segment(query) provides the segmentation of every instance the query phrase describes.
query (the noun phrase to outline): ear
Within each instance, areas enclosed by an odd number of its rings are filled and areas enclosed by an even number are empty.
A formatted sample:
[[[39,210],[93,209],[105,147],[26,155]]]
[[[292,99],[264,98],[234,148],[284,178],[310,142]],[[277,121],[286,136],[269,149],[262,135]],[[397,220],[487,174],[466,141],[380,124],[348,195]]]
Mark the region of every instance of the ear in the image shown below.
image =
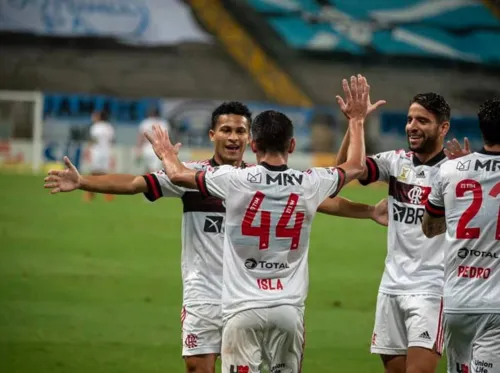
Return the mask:
[[[214,141],[215,131],[214,129],[210,129],[209,131],[209,135],[210,141],[214,142],[212,141]]]
[[[257,153],[257,148],[256,144],[254,140],[250,140],[250,146],[253,153]]]
[[[445,137],[447,135],[450,128],[450,122],[448,121],[444,122],[440,125],[440,132],[441,136]]]
[[[290,141],[289,150],[288,148],[288,153],[290,154],[294,152],[296,146],[296,142],[295,138],[292,138]]]

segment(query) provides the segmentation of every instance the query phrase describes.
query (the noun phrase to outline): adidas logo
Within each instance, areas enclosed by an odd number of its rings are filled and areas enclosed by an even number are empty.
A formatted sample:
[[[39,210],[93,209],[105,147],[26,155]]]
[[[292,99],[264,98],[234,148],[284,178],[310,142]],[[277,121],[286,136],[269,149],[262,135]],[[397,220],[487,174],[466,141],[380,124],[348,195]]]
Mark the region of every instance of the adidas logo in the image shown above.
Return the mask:
[[[431,338],[428,332],[427,331],[423,332],[422,334],[420,334],[419,338],[424,339],[430,340]]]
[[[415,176],[418,178],[425,178],[425,173],[426,172],[422,171]]]

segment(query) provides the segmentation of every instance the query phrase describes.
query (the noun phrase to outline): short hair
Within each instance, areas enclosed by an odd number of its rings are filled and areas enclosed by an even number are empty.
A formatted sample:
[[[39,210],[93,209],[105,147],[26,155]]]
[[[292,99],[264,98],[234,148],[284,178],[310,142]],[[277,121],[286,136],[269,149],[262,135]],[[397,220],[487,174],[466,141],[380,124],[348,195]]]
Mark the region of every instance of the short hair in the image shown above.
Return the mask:
[[[442,123],[450,120],[451,110],[449,105],[444,98],[444,97],[436,93],[430,92],[418,94],[412,98],[411,104],[416,103],[420,105],[433,114],[436,118],[439,123]]]
[[[224,102],[220,105],[212,112],[211,123],[211,128],[213,131],[216,127],[218,120],[221,115],[237,115],[245,117],[248,121],[250,127],[252,120],[252,114],[248,107],[244,104],[240,102],[236,101],[231,101],[229,102]]]
[[[490,99],[484,102],[480,107],[477,114],[478,115],[479,125],[482,135],[485,144],[490,146],[495,145],[500,145],[500,98],[493,98],[495,99]]]
[[[263,152],[278,153],[284,154],[288,149],[290,141],[293,137],[294,131],[292,121],[284,114],[278,111],[270,110],[263,112],[256,116],[252,124],[252,138],[255,143],[258,150]]]
[[[157,106],[153,106],[148,109],[148,116],[153,117],[160,117],[161,113],[160,114],[160,110]]]
[[[109,112],[107,110],[103,109],[104,110],[100,110],[96,111],[97,116],[98,114],[99,120],[100,121],[105,121],[103,122],[109,121],[109,116],[110,118]]]

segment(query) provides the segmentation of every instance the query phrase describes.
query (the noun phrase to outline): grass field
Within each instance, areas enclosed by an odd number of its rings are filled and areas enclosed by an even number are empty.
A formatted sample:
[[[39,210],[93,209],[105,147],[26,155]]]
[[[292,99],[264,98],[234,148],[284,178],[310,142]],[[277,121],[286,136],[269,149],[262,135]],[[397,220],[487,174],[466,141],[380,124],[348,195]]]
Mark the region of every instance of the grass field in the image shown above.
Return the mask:
[[[181,207],[179,201],[163,199],[153,204],[147,203],[142,196],[119,196],[113,203],[105,202],[101,196],[92,204],[83,203],[81,192],[52,196],[42,188],[43,177],[0,175],[0,372],[10,373],[171,372],[183,372],[179,320],[181,300],[180,261],[180,241]],[[371,222],[335,218],[318,215],[314,224],[310,254],[310,291],[306,312],[307,340],[303,373],[332,372],[383,372],[379,359],[369,353],[375,302],[385,254],[386,229]],[[373,204],[384,196],[385,188],[353,188],[344,191],[343,196]]]

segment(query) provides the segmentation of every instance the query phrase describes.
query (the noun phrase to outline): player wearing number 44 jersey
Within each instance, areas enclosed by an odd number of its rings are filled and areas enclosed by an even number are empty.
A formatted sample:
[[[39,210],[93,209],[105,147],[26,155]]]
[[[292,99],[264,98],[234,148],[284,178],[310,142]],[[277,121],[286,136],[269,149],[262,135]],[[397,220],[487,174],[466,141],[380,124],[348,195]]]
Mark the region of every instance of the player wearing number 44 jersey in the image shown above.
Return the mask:
[[[167,133],[156,127],[154,138],[149,138],[157,155],[162,159],[168,177],[175,184],[191,188],[196,187],[205,196],[214,196],[225,200],[227,215],[224,246],[223,267],[222,307],[224,322],[222,341],[222,373],[241,371],[252,373],[260,372],[264,363],[272,370],[276,366],[283,373],[299,373],[301,364],[304,340],[303,331],[304,307],[308,286],[308,255],[309,239],[312,221],[317,208],[327,196],[334,197],[346,183],[362,174],[364,159],[364,137],[363,122],[366,115],[369,89],[365,81],[355,90],[349,126],[352,138],[347,161],[337,168],[314,168],[305,172],[294,170],[287,167],[288,154],[294,152],[293,124],[284,114],[273,111],[266,111],[258,115],[253,122],[251,146],[257,157],[258,165],[251,168],[241,169],[225,166],[196,172],[183,166],[177,158]]]
[[[450,109],[443,97],[433,93],[418,94],[412,99],[407,118],[406,129],[410,151],[388,151],[367,158],[365,171],[359,182],[364,185],[377,181],[387,182],[389,186],[389,223],[385,267],[377,299],[374,330],[372,335],[371,352],[381,355],[386,372],[391,373],[407,372],[418,373],[431,373],[435,371],[442,351],[443,341],[442,309],[443,269],[443,240],[440,236],[429,240],[422,234],[421,225],[425,210],[425,203],[431,190],[431,180],[436,177],[440,167],[446,159],[443,149],[444,138],[449,129]],[[347,133],[338,155],[338,161],[342,162],[345,157],[345,148],[350,141]],[[345,82],[344,90],[349,98],[349,87]],[[340,107],[343,111],[345,103],[339,98]]]
[[[478,113],[479,125],[484,141],[484,148],[480,151],[443,163],[434,181],[434,186],[428,199],[422,229],[429,238],[446,232],[445,251],[445,271],[444,302],[446,345],[448,360],[448,372],[477,372],[500,373],[500,177],[500,99],[488,101],[482,105]]]
[[[62,171],[51,170],[44,187],[52,189],[52,193],[67,192],[77,189],[89,190],[95,192],[121,194],[145,193],[150,200],[156,200],[162,197],[178,197],[183,201],[182,253],[183,305],[181,314],[182,326],[182,354],[185,360],[187,373],[215,373],[215,363],[221,347],[222,325],[221,297],[222,289],[222,256],[226,210],[224,205],[220,199],[213,197],[204,198],[197,190],[179,187],[171,182],[165,172],[161,171],[139,176],[127,175],[81,176],[68,159],[64,159],[69,169]],[[184,163],[188,167],[199,172],[223,164],[239,166],[243,168],[247,166],[242,160],[249,138],[251,114],[246,106],[238,102],[228,102],[222,104],[213,111],[211,121],[210,138],[214,144],[214,155],[210,160]],[[340,197],[325,200],[317,210],[332,215],[355,218],[370,218],[381,224],[387,225],[386,207],[384,203],[372,206],[355,203]],[[258,262],[254,265],[266,267],[274,264]]]

